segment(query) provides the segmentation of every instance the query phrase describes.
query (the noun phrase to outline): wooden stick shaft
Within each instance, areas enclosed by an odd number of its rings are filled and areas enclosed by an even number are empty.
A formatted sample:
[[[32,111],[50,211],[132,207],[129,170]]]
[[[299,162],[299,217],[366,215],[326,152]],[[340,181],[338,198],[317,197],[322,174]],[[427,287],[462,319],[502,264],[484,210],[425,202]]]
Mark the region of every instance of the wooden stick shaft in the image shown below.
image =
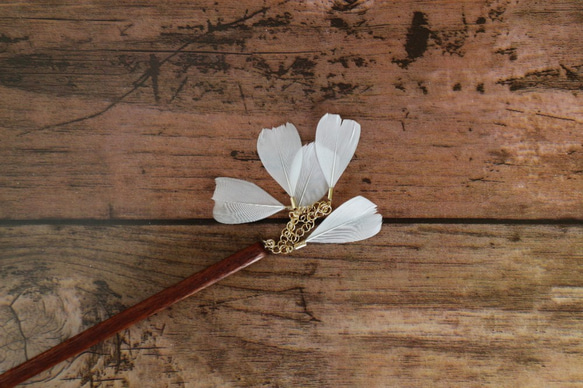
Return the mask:
[[[84,331],[56,346],[9,370],[0,376],[0,387],[5,388],[12,387],[69,358],[76,355],[141,320],[146,318],[242,269],[263,258],[268,254],[261,243],[257,243],[240,251],[164,290],[112,317]]]

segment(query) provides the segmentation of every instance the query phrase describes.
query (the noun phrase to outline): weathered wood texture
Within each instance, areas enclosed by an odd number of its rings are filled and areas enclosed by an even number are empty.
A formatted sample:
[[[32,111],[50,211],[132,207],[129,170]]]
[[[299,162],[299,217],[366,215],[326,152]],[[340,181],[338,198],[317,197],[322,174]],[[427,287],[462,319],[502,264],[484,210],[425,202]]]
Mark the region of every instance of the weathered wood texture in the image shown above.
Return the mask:
[[[0,4],[0,217],[5,219],[66,218],[210,218],[213,177],[223,175],[250,178],[276,194],[282,192],[260,166],[254,147],[259,129],[291,121],[298,126],[305,140],[313,139],[316,122],[324,112],[340,113],[363,124],[362,141],[355,160],[338,188],[339,200],[363,192],[378,204],[386,217],[583,218],[583,121],[582,100],[583,38],[580,33],[583,8],[578,0],[539,1],[338,1],[138,2],[21,2]]]
[[[210,220],[215,176],[250,179],[283,200],[282,192],[261,166],[254,146],[260,129],[293,121],[305,141],[313,140],[316,122],[327,111],[361,122],[363,134],[356,156],[336,189],[337,204],[359,193],[378,203],[382,214],[411,224],[386,224],[378,237],[365,243],[336,246],[311,246],[288,257],[271,257],[34,379],[33,387],[396,386],[580,386],[583,381],[583,224],[498,225],[490,219],[583,219],[583,66],[582,5],[578,0],[536,1],[489,0],[385,1],[111,1],[2,2],[0,14],[0,370],[4,370],[262,238],[277,235],[281,222],[244,226],[218,226]],[[426,218],[442,218],[450,224],[434,224]]]
[[[23,383],[41,374],[63,362],[76,357],[117,334],[189,297],[264,258],[269,254],[262,242],[256,242],[201,270],[174,284],[110,317],[48,349],[32,357],[10,369],[0,376],[0,386],[7,388]]]
[[[511,386],[575,386],[583,382],[583,350],[580,339],[583,335],[583,229],[579,226],[387,225],[375,240],[353,245],[343,250],[313,245],[290,257],[272,256],[150,319],[139,324],[77,358],[36,379],[32,387],[160,386],[316,386]],[[6,368],[127,307],[228,255],[231,244],[245,244],[261,235],[277,233],[277,225],[261,225],[235,232],[228,226],[135,226],[97,227],[75,226],[24,226],[4,229],[0,239],[0,292],[3,296],[0,355],[1,368]]]

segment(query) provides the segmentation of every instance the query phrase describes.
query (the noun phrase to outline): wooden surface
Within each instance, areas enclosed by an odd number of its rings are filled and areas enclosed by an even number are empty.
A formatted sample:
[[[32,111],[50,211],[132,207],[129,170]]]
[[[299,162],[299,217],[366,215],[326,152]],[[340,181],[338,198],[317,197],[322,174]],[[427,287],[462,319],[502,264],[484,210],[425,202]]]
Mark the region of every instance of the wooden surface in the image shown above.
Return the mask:
[[[0,387],[12,387],[34,378],[63,362],[76,357],[120,333],[187,298],[270,255],[262,242],[257,242],[228,256],[205,268],[145,299],[118,313],[63,341],[30,359],[26,353],[25,361],[17,365],[0,375]]]
[[[582,358],[583,314],[583,230],[579,227],[546,226],[436,225],[386,225],[377,239],[337,249],[313,245],[291,256],[270,256],[246,270],[141,323],[34,381],[51,381],[37,386],[77,387],[82,386],[363,386],[484,386],[578,386],[583,380]],[[7,366],[61,340],[182,279],[185,273],[194,272],[230,254],[228,247],[242,245],[261,235],[275,233],[278,227],[263,224],[239,230],[226,226],[23,226],[4,229],[0,243],[3,334],[3,365]]]
[[[216,175],[252,180],[283,200],[283,192],[260,165],[255,148],[259,130],[292,121],[306,141],[313,140],[317,120],[328,111],[362,123],[362,137],[356,156],[337,186],[336,205],[360,193],[377,203],[386,221],[381,233],[370,241],[340,246],[310,246],[289,257],[271,257],[34,379],[29,387],[400,386],[580,386],[583,382],[583,193],[583,39],[580,32],[583,7],[577,0],[538,1],[340,1],[138,2],[3,2],[0,12],[0,372],[89,327],[259,239],[278,235],[282,217],[254,225],[224,226],[213,222],[211,197]]]

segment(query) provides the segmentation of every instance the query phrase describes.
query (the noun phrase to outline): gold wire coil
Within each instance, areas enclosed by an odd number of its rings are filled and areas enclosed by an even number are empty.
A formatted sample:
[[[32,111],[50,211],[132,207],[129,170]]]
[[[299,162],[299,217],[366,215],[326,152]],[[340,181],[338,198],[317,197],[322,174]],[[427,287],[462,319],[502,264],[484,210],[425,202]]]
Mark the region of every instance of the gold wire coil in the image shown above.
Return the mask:
[[[315,226],[316,219],[329,215],[332,210],[331,201],[328,199],[313,204],[309,206],[296,207],[289,212],[290,219],[281,233],[277,242],[273,239],[264,240],[264,245],[266,249],[275,254],[288,254],[306,245],[304,238]]]

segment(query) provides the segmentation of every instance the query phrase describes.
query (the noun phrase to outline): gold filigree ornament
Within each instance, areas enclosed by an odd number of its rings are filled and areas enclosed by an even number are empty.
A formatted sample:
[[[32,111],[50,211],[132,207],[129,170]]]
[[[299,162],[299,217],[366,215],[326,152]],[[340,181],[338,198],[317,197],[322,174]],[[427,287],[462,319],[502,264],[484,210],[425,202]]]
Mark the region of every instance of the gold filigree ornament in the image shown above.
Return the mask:
[[[259,156],[268,173],[279,183],[289,196],[291,206],[285,206],[258,186],[250,182],[232,178],[216,177],[216,188],[213,197],[215,204],[213,211],[214,218],[221,223],[236,224],[256,221],[270,216],[284,209],[288,209],[289,219],[278,240],[268,239],[263,242],[266,249],[275,254],[288,254],[311,243],[340,243],[358,241],[371,237],[380,231],[383,217],[376,211],[376,205],[362,196],[357,196],[346,202],[332,212],[333,189],[353,156],[360,137],[360,125],[352,120],[342,120],[339,115],[327,114],[320,119],[317,127],[315,142],[303,146],[296,128],[290,123],[271,129],[263,129],[259,136],[257,146]],[[321,217],[325,219],[316,228],[316,223]]]
[[[323,200],[315,203],[309,206],[297,207],[293,209],[289,212],[289,221],[283,229],[277,242],[272,239],[264,240],[264,247],[274,254],[279,254],[283,253],[288,254],[305,246],[306,242],[302,239],[315,227],[317,219],[327,216],[331,213],[332,209],[330,200]]]

